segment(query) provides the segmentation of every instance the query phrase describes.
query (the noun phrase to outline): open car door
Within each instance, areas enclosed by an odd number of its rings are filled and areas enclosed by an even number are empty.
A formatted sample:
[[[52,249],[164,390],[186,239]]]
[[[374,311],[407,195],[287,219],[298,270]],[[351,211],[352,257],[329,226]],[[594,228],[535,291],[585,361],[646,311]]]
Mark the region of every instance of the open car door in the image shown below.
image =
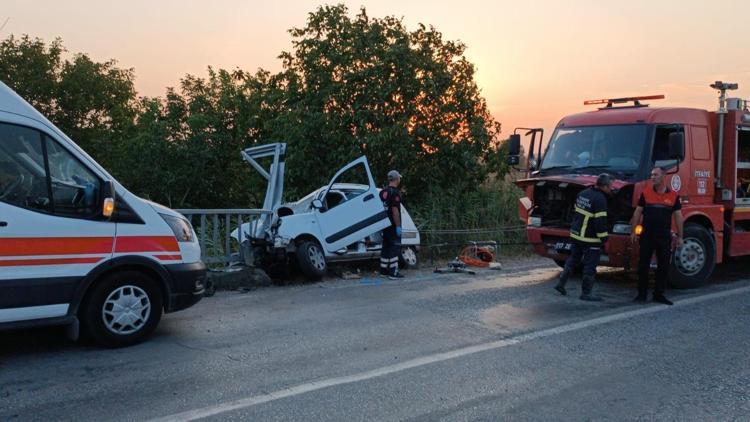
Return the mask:
[[[331,191],[335,184],[350,183],[368,186],[366,190],[356,193],[333,205],[315,211],[324,242],[324,248],[330,252],[335,252],[389,226],[390,222],[378,194],[366,157],[362,156],[338,171],[329,183],[326,194]]]

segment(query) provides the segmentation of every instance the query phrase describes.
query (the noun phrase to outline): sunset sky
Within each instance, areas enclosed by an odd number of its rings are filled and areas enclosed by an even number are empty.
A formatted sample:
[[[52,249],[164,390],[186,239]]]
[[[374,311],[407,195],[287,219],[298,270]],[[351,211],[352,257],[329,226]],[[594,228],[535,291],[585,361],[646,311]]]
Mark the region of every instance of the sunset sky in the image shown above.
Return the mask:
[[[468,47],[467,56],[478,68],[476,79],[494,115],[503,125],[503,135],[509,134],[515,126],[541,126],[550,129],[562,115],[585,110],[583,99],[646,94],[666,94],[660,105],[681,105],[715,109],[716,93],[707,86],[716,79],[740,83],[739,95],[750,99],[750,27],[746,24],[750,14],[750,1],[634,0],[619,2],[578,0],[560,1],[494,1],[360,0],[345,2],[353,14],[363,5],[371,16],[402,16],[409,30],[421,23],[435,26],[447,39],[462,40]],[[323,2],[296,0],[256,1],[131,0],[123,2],[82,1],[1,0],[0,25],[9,18],[0,36],[27,34],[49,40],[60,36],[70,52],[86,52],[97,60],[116,59],[121,66],[135,68],[137,89],[141,95],[162,95],[167,86],[175,86],[186,73],[204,76],[206,67],[280,70],[279,52],[292,48],[287,28],[304,26],[307,14]]]

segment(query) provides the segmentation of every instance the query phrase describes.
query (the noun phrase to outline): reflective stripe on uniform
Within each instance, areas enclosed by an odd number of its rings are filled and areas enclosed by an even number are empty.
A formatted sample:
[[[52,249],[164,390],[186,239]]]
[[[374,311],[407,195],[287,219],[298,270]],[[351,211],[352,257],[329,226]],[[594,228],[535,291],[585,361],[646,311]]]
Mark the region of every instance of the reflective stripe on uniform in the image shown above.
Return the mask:
[[[587,243],[594,243],[599,244],[602,242],[597,238],[588,238],[571,232],[570,237],[576,240]]]
[[[597,233],[597,237],[600,238],[608,237],[608,232],[603,232],[601,233]]]
[[[585,216],[586,217],[594,217],[594,214],[590,212],[576,206],[575,209],[575,211]]]

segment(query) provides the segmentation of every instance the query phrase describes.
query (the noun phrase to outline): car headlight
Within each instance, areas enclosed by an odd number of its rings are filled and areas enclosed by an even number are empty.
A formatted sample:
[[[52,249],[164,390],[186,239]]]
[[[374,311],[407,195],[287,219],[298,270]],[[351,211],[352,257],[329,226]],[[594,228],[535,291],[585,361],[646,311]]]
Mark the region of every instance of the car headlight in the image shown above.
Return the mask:
[[[172,230],[179,243],[180,242],[194,242],[195,238],[194,233],[190,224],[186,219],[172,216],[164,214],[159,214]]]

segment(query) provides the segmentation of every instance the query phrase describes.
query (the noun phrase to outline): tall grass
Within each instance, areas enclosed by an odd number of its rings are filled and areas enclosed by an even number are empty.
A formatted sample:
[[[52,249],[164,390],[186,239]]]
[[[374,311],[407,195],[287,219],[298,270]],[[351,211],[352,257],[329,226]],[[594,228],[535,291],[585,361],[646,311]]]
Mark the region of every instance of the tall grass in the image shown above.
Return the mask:
[[[442,258],[454,256],[463,244],[473,241],[497,241],[501,254],[515,254],[527,251],[525,232],[521,230],[508,230],[512,228],[520,228],[524,224],[518,220],[518,200],[524,193],[509,180],[492,180],[474,190],[468,191],[451,192],[434,195],[426,202],[410,206],[410,212],[420,230],[423,248],[429,258]]]

